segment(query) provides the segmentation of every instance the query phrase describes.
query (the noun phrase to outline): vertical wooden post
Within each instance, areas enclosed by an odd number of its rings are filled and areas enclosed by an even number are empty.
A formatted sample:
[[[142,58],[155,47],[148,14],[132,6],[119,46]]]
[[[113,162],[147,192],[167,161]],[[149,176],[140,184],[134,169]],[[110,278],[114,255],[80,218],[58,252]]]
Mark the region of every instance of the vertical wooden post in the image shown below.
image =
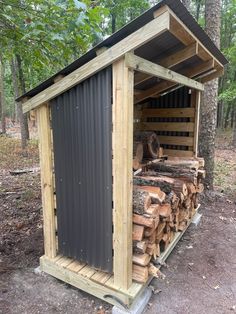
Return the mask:
[[[133,135],[133,91],[134,73],[126,67],[124,57],[113,64],[113,134],[112,138],[113,146],[113,199],[114,213],[113,217],[114,231],[113,237],[114,259],[113,265],[114,273],[114,284],[123,289],[128,289],[132,283],[132,192],[133,188],[132,183]]]
[[[196,90],[195,93],[195,119],[194,136],[194,156],[197,157],[198,155],[198,146],[199,130],[199,126],[200,112],[201,96],[201,92]]]
[[[48,104],[44,104],[37,109],[38,126],[40,159],[41,177],[42,203],[43,207],[43,216],[44,238],[44,245],[45,255],[50,258],[54,258],[56,255],[56,240],[55,225],[54,202],[53,179],[52,149],[52,142],[50,126],[50,121],[49,108]]]

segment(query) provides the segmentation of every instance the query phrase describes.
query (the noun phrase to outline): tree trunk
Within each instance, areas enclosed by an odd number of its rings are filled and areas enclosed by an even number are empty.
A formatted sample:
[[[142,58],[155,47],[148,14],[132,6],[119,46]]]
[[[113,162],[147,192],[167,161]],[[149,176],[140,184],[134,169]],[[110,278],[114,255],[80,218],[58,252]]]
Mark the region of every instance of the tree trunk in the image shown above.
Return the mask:
[[[227,107],[225,118],[224,125],[225,130],[228,126],[229,122],[229,118],[232,107],[232,105],[230,102]]]
[[[182,2],[189,11],[190,11],[190,8],[191,0],[182,0]]]
[[[236,149],[236,109],[234,112],[234,121],[233,136],[233,147],[235,147]]]
[[[205,91],[203,95],[203,103],[201,107],[200,134],[200,155],[205,158],[205,161],[207,173],[205,180],[205,186],[211,190],[213,189],[214,171],[215,142],[216,127],[217,109],[218,83],[218,79],[212,81],[205,84]],[[205,7],[206,28],[206,32],[216,45],[218,48],[220,45],[220,37],[221,15],[221,0],[206,0]]]
[[[196,20],[199,21],[200,16],[201,2],[202,1],[198,0],[196,4]]]
[[[12,57],[11,66],[11,70],[13,86],[14,93],[14,97],[15,99],[19,97],[20,96],[18,83],[17,72],[15,61],[14,57],[13,59]],[[21,116],[20,107],[22,105],[16,102],[15,102],[15,121],[18,122],[20,121],[20,114]]]
[[[111,16],[112,22],[111,20],[112,28],[112,33],[115,33],[116,31],[116,16],[113,12],[113,14],[111,14]]]
[[[236,105],[232,104],[231,117],[231,122],[230,127],[233,128],[234,126],[234,121],[235,113],[236,109],[235,111],[235,106]]]
[[[1,117],[2,133],[5,134],[6,132],[6,126],[5,107],[6,103],[5,96],[4,81],[5,69],[4,64],[2,58],[2,56],[0,56],[0,110]]]
[[[21,131],[21,142],[23,151],[26,148],[27,144],[27,140],[29,140],[28,118],[28,116],[27,114],[23,114],[22,107],[22,103],[19,103],[18,105],[18,109],[20,121]],[[15,70],[16,68],[16,74],[18,71],[18,75],[20,90],[23,95],[26,91],[25,84],[22,67],[20,55],[16,55],[16,65]],[[19,92],[19,87],[18,89],[18,94]]]

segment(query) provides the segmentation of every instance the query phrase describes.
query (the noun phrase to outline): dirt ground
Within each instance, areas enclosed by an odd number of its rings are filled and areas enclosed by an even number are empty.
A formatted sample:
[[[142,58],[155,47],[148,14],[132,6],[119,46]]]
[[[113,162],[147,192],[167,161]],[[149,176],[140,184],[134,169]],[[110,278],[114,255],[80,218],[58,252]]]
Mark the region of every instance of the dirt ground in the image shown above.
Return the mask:
[[[37,141],[31,141],[27,154],[22,155],[18,139],[0,137],[0,215],[1,219],[0,230],[0,313],[24,313],[28,314],[41,313],[66,313],[70,314],[81,313],[111,313],[111,306],[87,294],[45,274],[35,272],[35,268],[39,265],[39,258],[43,253],[42,226],[42,216]],[[174,314],[178,313],[195,314],[202,313],[213,314],[217,313],[224,314],[236,312],[236,153],[225,142],[224,136],[219,136],[216,157],[216,192],[210,196],[202,198],[201,212],[203,216],[199,226],[191,226],[168,259],[166,264],[161,271],[166,275],[165,279],[156,279],[151,283],[160,291],[152,297],[145,314],[162,313]],[[32,172],[20,175],[12,175],[9,171],[31,167]]]

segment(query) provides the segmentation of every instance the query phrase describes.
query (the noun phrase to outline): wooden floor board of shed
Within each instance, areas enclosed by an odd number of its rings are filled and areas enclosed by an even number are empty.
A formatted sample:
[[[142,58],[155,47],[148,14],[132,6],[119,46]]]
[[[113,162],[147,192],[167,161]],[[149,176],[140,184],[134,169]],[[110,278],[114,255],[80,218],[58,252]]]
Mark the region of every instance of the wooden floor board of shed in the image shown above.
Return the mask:
[[[141,293],[146,286],[138,283],[133,282],[130,288],[126,291],[119,288],[114,285],[114,275],[100,271],[93,268],[84,263],[82,263],[73,259],[59,255],[56,258],[50,259],[43,255],[40,259],[40,265],[42,270],[47,273],[61,280],[86,292],[104,300],[114,305],[118,305],[117,299],[122,302],[119,304],[124,304],[130,306],[135,298]]]

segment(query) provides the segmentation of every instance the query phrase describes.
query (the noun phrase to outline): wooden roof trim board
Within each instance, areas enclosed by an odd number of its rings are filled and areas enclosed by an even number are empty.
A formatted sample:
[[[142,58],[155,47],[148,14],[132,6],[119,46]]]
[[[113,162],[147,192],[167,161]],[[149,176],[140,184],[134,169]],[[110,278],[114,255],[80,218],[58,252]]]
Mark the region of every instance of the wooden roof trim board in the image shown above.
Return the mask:
[[[198,82],[193,80],[190,78],[173,71],[172,71],[154,63],[149,61],[128,52],[125,56],[126,66],[134,70],[138,71],[158,77],[162,79],[170,81],[187,86],[191,88],[192,88],[203,91],[204,89],[204,85]]]
[[[61,94],[82,81],[116,61],[126,53],[135,49],[146,43],[169,29],[169,25],[170,23],[169,18],[170,16],[168,11],[164,11],[159,17],[153,20],[142,27],[99,55],[90,61],[63,78],[49,87],[39,93],[33,97],[23,104],[23,113],[27,112],[39,106],[43,103],[49,101],[57,96]]]

